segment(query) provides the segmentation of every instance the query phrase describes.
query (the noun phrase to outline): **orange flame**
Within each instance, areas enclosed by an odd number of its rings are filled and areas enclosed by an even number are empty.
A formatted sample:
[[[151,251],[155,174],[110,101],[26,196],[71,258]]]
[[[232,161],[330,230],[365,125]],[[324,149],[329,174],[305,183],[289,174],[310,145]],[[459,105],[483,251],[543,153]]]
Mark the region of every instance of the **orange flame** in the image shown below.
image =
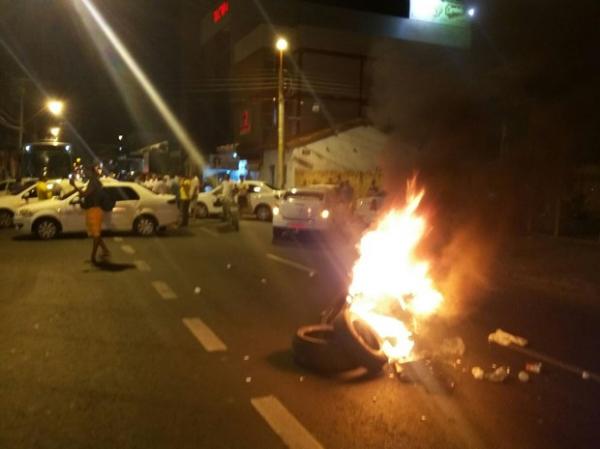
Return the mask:
[[[414,328],[418,321],[436,312],[443,301],[443,295],[438,291],[429,275],[429,262],[417,259],[415,252],[427,229],[426,221],[416,211],[424,195],[425,190],[416,191],[416,182],[414,178],[407,183],[407,192],[406,205],[401,209],[392,209],[378,222],[375,228],[364,234],[358,247],[360,256],[353,268],[352,281],[348,291],[348,300],[351,312],[357,315],[371,327],[383,342],[382,349],[390,361],[403,360],[411,356],[414,344],[409,326]]]

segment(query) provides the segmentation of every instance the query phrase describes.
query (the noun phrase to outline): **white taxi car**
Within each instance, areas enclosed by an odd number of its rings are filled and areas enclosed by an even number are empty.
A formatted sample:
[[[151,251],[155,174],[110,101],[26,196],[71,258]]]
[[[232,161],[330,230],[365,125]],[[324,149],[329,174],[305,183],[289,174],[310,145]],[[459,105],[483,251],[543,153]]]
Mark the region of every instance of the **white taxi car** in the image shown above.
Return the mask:
[[[37,192],[35,186],[35,182],[22,189],[21,191],[14,194],[7,194],[0,197],[0,228],[5,228],[13,226],[13,218],[19,207],[28,203],[37,201]]]
[[[174,196],[170,195],[158,195],[135,183],[114,181],[107,182],[103,182],[103,190],[116,201],[113,211],[104,215],[103,229],[114,231],[133,231],[142,236],[149,236],[154,234],[157,230],[177,223],[179,215]],[[54,239],[60,233],[77,233],[86,231],[85,210],[81,209],[79,194],[73,190],[61,197],[34,203],[19,208],[14,219],[16,227],[21,231],[27,233],[32,233],[42,240]]]
[[[335,186],[331,185],[317,185],[308,187],[293,188],[285,192],[278,205],[273,210],[273,239],[277,240],[287,232],[325,231],[329,229],[332,225],[333,218],[332,214],[336,206]]]
[[[272,211],[282,193],[282,191],[276,189],[272,186],[262,181],[248,180],[243,183],[247,187],[248,195],[248,202],[249,208],[256,217],[262,221],[269,221],[272,217]],[[222,208],[219,199],[223,187],[219,186],[209,192],[202,192],[198,194],[198,202],[195,216],[198,218],[205,218],[211,215],[218,215],[222,214]]]

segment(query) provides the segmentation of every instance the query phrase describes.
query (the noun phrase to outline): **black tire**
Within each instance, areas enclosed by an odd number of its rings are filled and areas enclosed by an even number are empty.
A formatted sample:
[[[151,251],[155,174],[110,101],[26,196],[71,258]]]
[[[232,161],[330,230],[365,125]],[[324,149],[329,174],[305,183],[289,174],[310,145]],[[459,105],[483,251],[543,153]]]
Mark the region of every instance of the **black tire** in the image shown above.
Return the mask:
[[[158,228],[158,224],[156,219],[149,215],[141,215],[135,219],[133,229],[136,234],[140,236],[147,237],[152,236],[156,234]]]
[[[333,322],[333,326],[335,331],[335,340],[354,360],[358,364],[366,368],[371,372],[378,372],[387,362],[387,358],[382,349],[382,342],[370,327],[370,326],[353,315],[347,307],[342,312],[337,315]]]
[[[271,209],[268,205],[262,204],[257,206],[255,210],[255,214],[258,220],[261,221],[271,221],[272,219],[272,213]]]
[[[329,325],[320,324],[300,327],[294,336],[292,343],[293,352],[295,361],[298,365],[323,374],[332,374],[347,371],[358,367],[354,360],[350,357],[338,346],[334,342],[334,331],[333,327]]]
[[[13,214],[11,211],[7,210],[1,210],[0,213],[0,228],[7,228],[12,226],[13,222]]]
[[[34,225],[34,232],[37,237],[41,240],[50,240],[55,238],[59,234],[60,230],[60,226],[58,222],[54,219],[50,218],[41,218],[36,221]]]
[[[195,218],[201,219],[208,218],[209,214],[207,206],[204,203],[198,202],[195,211]]]

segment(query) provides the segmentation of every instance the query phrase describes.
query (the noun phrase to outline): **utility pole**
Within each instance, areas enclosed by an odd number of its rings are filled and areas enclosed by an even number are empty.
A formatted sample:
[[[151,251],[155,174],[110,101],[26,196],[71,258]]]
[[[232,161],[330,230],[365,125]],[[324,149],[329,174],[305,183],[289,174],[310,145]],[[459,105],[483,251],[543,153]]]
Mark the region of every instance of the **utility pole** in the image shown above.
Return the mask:
[[[24,106],[25,88],[23,84],[24,83],[20,83],[19,88],[19,124],[18,147],[18,153],[22,150],[23,145],[24,129]]]
[[[276,43],[276,47],[279,52],[278,83],[278,140],[277,163],[277,170],[276,179],[278,188],[283,189],[284,187],[284,156],[285,138],[284,134],[285,128],[285,104],[283,84],[283,53],[288,47],[288,42],[283,38],[279,38]]]

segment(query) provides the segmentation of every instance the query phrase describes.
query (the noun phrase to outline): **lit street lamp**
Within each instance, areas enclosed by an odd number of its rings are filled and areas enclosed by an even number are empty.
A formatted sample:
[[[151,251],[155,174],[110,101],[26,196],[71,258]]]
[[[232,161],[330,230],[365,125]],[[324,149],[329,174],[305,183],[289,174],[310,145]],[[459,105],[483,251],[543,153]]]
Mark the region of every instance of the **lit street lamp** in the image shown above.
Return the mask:
[[[46,105],[48,109],[54,116],[61,116],[64,108],[64,102],[57,100],[49,100],[46,104]]]
[[[57,139],[58,141],[58,137],[60,133],[61,129],[60,127],[51,127],[50,129],[50,133],[56,141]]]
[[[276,48],[279,52],[278,83],[278,141],[277,164],[277,187],[284,188],[284,124],[285,105],[283,91],[283,54],[288,48],[288,43],[286,39],[281,37],[276,40]]]

